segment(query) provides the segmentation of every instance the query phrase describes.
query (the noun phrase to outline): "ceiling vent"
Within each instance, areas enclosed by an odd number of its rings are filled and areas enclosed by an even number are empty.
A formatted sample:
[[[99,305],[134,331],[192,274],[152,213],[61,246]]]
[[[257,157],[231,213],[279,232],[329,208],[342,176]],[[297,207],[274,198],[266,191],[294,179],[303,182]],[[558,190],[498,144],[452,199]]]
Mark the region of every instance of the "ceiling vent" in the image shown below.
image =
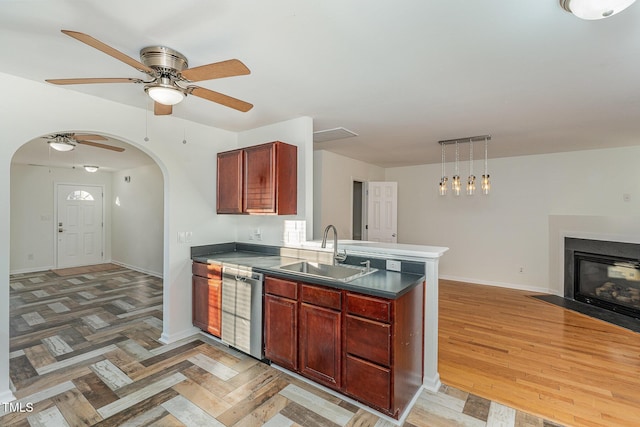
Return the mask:
[[[330,129],[325,130],[317,131],[313,133],[313,142],[315,143],[331,141],[341,139],[354,137],[359,135],[355,133],[342,127]]]

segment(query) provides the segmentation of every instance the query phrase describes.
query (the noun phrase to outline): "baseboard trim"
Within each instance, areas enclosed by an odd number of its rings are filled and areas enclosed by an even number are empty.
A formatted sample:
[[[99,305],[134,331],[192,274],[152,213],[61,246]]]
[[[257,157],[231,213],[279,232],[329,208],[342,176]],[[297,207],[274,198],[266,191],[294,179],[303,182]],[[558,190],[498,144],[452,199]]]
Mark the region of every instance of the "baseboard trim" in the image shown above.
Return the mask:
[[[27,274],[40,272],[44,272],[50,270],[54,268],[54,266],[40,266],[38,267],[29,268],[23,269],[13,270],[9,272],[10,275],[19,274]]]
[[[190,328],[177,333],[171,334],[167,334],[163,331],[159,340],[162,344],[170,344],[180,340],[188,338],[199,333],[201,330],[195,327]]]
[[[163,274],[135,266],[124,263],[123,263],[119,261],[112,260],[111,263],[118,265],[125,268],[153,276],[161,279],[163,278]]]
[[[423,379],[423,388],[426,390],[436,393],[438,392],[442,385],[440,378],[439,373],[436,373],[433,377],[429,378],[425,377]]]
[[[0,392],[0,402],[4,403],[9,402],[16,400],[16,399],[11,390],[5,390],[7,391]]]
[[[549,294],[556,294],[556,291],[548,288],[537,287],[521,284],[517,284],[502,282],[491,281],[487,281],[470,278],[461,277],[448,275],[439,275],[439,279],[463,282],[474,284],[490,286],[499,287],[517,290],[536,292],[544,293]]]

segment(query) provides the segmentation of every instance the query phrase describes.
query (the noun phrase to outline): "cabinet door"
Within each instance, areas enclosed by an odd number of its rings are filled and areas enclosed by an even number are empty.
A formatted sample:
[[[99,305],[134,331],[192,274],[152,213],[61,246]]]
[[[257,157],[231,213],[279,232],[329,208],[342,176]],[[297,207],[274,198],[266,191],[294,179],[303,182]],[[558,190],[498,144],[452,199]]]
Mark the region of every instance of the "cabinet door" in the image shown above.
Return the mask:
[[[235,150],[233,151],[219,153],[217,157],[217,192],[216,196],[217,208],[217,213],[222,214],[237,214],[242,213],[242,182],[243,150]]]
[[[193,325],[214,335],[220,337],[221,332],[220,328],[221,324],[221,281],[214,279],[207,279],[203,277],[193,276],[192,281],[192,317]]]
[[[341,388],[341,312],[308,304],[303,302],[300,306],[300,372],[304,375],[332,388]]]
[[[265,314],[264,336],[265,340],[265,357],[275,363],[285,368],[293,370],[297,370],[298,366],[298,342],[297,301],[273,295],[266,294],[265,297],[265,302],[264,306]]]
[[[276,145],[272,143],[268,143],[251,147],[245,148],[244,161],[244,179],[243,210],[248,213],[275,213],[277,209],[275,187],[276,185],[275,162]]]

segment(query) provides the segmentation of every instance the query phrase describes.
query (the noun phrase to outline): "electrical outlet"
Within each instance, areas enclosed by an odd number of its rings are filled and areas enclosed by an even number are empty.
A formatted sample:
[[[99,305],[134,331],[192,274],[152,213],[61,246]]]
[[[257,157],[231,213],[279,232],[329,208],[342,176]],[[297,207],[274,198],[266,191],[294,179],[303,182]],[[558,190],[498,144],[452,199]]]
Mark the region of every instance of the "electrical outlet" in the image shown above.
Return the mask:
[[[393,260],[386,260],[386,268],[387,270],[396,271],[401,271],[401,261]]]
[[[524,272],[524,267],[520,267],[519,269],[519,273],[523,274]]]

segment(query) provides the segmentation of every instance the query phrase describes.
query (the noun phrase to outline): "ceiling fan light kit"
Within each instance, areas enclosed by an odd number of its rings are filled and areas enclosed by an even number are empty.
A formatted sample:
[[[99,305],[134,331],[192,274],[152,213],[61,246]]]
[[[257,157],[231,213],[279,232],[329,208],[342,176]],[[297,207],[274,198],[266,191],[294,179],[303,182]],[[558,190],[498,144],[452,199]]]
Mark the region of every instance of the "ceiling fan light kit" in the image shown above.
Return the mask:
[[[45,138],[50,147],[58,151],[68,152],[74,150],[77,144],[84,145],[119,152],[125,151],[125,148],[95,142],[95,140],[106,140],[108,139],[100,135],[88,134],[62,133],[46,136]]]
[[[151,46],[143,48],[140,52],[140,62],[106,44],[86,34],[68,30],[60,30],[65,34],[133,67],[140,72],[145,73],[151,78],[147,81],[136,78],[86,78],[64,79],[46,79],[47,82],[59,85],[109,83],[143,83],[145,92],[155,101],[154,110],[155,115],[172,115],[172,106],[178,104],[189,94],[243,112],[249,111],[254,105],[243,101],[190,83],[197,81],[251,74],[249,69],[239,60],[233,59],[204,65],[189,69],[187,58],[179,52],[164,46]]]
[[[614,15],[624,10],[635,2],[635,0],[560,0],[560,4],[563,9],[582,19],[589,20],[594,20],[603,19]]]
[[[64,138],[60,138],[56,137],[56,138],[50,141],[48,141],[49,146],[54,149],[58,151],[66,152],[74,150],[75,146],[75,144],[71,143],[70,140]]]
[[[148,94],[154,101],[164,105],[175,105],[179,103],[186,97],[185,93],[179,90],[169,86],[161,85],[149,85],[144,88]]]

